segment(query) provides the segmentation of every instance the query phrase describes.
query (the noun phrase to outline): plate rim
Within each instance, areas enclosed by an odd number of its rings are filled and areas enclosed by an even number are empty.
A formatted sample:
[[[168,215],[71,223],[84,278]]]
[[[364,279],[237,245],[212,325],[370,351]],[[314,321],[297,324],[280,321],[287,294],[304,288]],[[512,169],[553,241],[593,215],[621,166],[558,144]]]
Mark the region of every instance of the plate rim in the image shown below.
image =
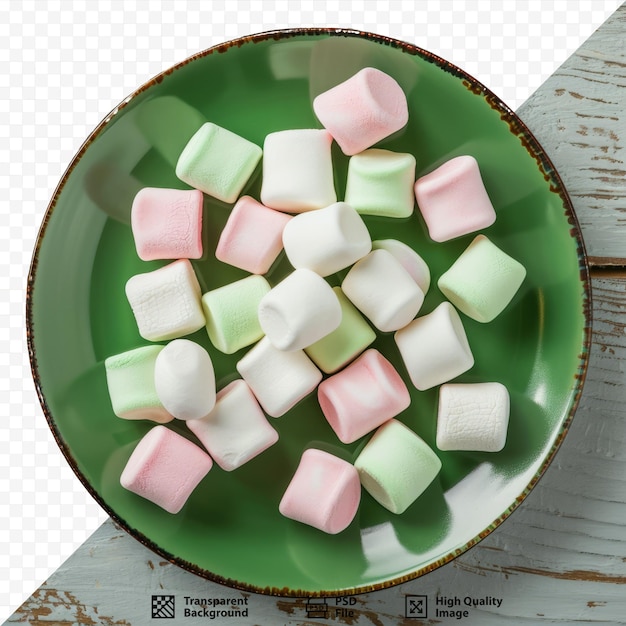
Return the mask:
[[[32,377],[41,408],[55,440],[72,470],[88,492],[118,526],[142,544],[171,563],[205,579],[243,591],[282,597],[331,597],[366,593],[392,587],[423,576],[452,561],[487,537],[507,519],[528,496],[549,467],[567,434],[579,405],[589,365],[593,325],[591,276],[582,232],[570,197],[556,168],[540,143],[528,127],[508,105],[472,75],[439,56],[414,44],[391,37],[361,30],[339,27],[292,27],[269,30],[243,36],[212,46],[194,54],[153,76],[115,106],[88,135],[70,162],[53,192],[37,234],[27,277],[25,311],[26,340]],[[582,299],[583,327],[577,369],[567,405],[567,414],[554,435],[554,441],[539,467],[524,489],[507,509],[486,528],[458,549],[415,571],[380,582],[347,588],[326,590],[262,587],[221,576],[174,555],[165,550],[129,524],[109,507],[78,468],[78,463],[62,436],[44,396],[38,368],[33,323],[33,301],[39,254],[47,228],[58,199],[67,181],[89,147],[120,112],[139,95],[185,65],[214,53],[224,53],[233,48],[270,39],[279,40],[306,36],[352,37],[390,46],[403,52],[420,57],[462,80],[463,84],[475,94],[483,96],[490,107],[498,112],[528,153],[537,163],[552,192],[560,196],[565,217],[570,225],[570,237],[575,240]]]

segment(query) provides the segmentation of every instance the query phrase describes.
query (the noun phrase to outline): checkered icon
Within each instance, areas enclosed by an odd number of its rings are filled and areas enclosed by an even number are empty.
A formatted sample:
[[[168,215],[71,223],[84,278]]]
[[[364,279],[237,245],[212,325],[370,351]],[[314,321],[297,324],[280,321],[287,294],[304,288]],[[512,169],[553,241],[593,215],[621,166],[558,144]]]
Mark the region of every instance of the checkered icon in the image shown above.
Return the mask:
[[[152,608],[151,615],[153,619],[168,618],[175,618],[175,596],[169,595],[152,595]]]

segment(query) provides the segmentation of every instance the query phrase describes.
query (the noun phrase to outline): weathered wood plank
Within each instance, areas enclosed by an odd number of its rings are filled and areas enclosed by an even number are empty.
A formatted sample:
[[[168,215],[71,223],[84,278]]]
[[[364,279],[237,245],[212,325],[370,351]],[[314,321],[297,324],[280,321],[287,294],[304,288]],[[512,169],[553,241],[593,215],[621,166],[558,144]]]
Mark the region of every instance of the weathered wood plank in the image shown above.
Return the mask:
[[[149,623],[151,595],[160,593],[176,596],[178,620],[171,623],[202,624],[207,618],[182,617],[185,596],[213,598],[246,602],[248,616],[218,619],[212,623],[247,625],[346,623],[354,626],[412,624],[421,622],[405,618],[406,595],[427,595],[430,619],[420,623],[459,623],[455,618],[435,618],[437,596],[480,599],[490,597],[502,599],[502,606],[451,607],[470,611],[463,624],[497,625],[507,619],[516,624],[626,623],[626,424],[623,406],[626,378],[626,281],[611,277],[593,279],[595,328],[588,375],[580,406],[569,433],[550,468],[520,508],[489,537],[453,562],[428,575],[394,588],[356,597],[353,614],[328,620],[306,620],[306,599],[277,598],[246,593],[211,583],[164,561],[108,521],[6,622],[49,626],[53,624],[101,624],[120,625]]]
[[[626,260],[626,48],[624,40],[626,29],[626,7],[625,3],[520,107],[518,114],[536,136],[556,166],[570,195],[583,230],[588,254],[592,264],[624,264]]]

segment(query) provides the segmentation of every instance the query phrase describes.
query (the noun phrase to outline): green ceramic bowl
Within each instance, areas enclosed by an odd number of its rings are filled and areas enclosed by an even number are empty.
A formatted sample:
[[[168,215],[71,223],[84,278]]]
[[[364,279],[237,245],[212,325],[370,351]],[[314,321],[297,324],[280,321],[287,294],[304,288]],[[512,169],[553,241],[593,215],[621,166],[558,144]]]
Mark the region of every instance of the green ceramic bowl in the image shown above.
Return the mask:
[[[520,120],[486,88],[457,68],[415,46],[375,35],[339,29],[302,29],[267,33],[230,42],[199,54],[160,75],[128,97],[94,130],[66,171],[44,218],[29,276],[27,306],[28,340],[33,372],[43,409],[57,442],[83,484],[116,522],[161,556],[201,576],[243,589],[283,595],[333,595],[377,589],[418,577],[462,553],[498,526],[522,501],[549,464],[571,421],[585,376],[590,335],[590,287],[582,240],[572,208],[559,178],[541,147]],[[355,521],[343,532],[333,537],[280,516],[277,505],[306,446],[319,446],[352,461],[367,438],[342,446],[323,418],[314,394],[272,424],[280,433],[279,443],[231,474],[214,467],[177,516],[119,487],[119,475],[135,444],[153,424],[121,420],[113,414],[105,381],[104,358],[147,343],[140,337],[123,289],[128,278],[166,263],[140,261],[136,254],[128,216],[135,191],[145,186],[187,188],[173,173],[181,148],[204,120],[211,120],[261,145],[269,131],[320,126],[312,111],[312,98],[365,66],[375,66],[395,77],[408,95],[410,118],[407,128],[379,145],[416,155],[418,177],[451,157],[468,153],[477,157],[498,218],[485,234],[528,269],[526,282],[506,310],[489,325],[463,318],[477,364],[458,381],[501,381],[511,391],[512,407],[507,444],[501,453],[438,453],[444,465],[439,477],[402,516],[387,512],[365,492]],[[430,241],[418,212],[409,219],[366,218],[373,238],[398,238],[416,248],[430,266],[434,281],[421,312],[431,311],[442,299],[435,282],[473,238],[472,234],[442,245]],[[213,251],[230,207],[206,197],[205,208],[205,258],[193,263],[204,291],[245,276],[244,272],[215,261]],[[397,417],[434,446],[437,390],[419,392],[411,386],[412,405]],[[245,350],[229,356],[215,351],[203,329],[189,337],[205,346],[213,356],[219,387],[236,377],[235,364]],[[391,334],[380,335],[374,344],[409,381]],[[345,186],[347,158],[335,150],[336,186],[341,199]],[[282,257],[267,275],[273,284],[291,270]],[[245,191],[258,196],[261,182],[258,175]],[[171,426],[193,439],[181,422]]]

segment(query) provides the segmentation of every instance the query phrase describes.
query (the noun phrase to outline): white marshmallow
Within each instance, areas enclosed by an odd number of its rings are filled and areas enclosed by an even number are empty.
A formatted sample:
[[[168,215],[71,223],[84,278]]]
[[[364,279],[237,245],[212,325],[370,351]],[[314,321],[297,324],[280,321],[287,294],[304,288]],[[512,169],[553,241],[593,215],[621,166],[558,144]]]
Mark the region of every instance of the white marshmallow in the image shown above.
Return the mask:
[[[371,252],[352,267],[340,286],[347,297],[379,330],[386,332],[398,330],[410,322],[418,313],[424,299],[424,293],[396,258],[386,250],[379,249]]]
[[[202,419],[186,421],[187,426],[198,438],[218,465],[225,471],[231,471],[241,466],[274,444],[278,439],[278,433],[269,423],[251,390],[245,381],[239,379],[232,382],[218,392],[216,404],[212,411]]]
[[[420,255],[408,245],[396,239],[385,239],[372,241],[372,249],[383,249],[388,251],[396,258],[412,277],[425,295],[428,291],[430,286],[431,279],[429,267]]]
[[[341,306],[335,293],[327,282],[315,272],[305,268],[297,269],[269,291],[261,300],[258,307],[258,320],[262,330],[275,348],[288,351],[299,350],[309,346],[333,331],[340,325],[342,315]]]
[[[332,136],[324,129],[296,129],[275,132],[266,135],[263,152],[263,180],[260,194],[261,202],[267,207],[292,213],[298,213],[325,207],[337,201],[334,184],[331,154]]]
[[[216,389],[214,369],[211,359],[207,351],[200,345],[192,341],[184,339],[178,339],[171,342],[164,347],[156,358],[154,376],[154,382],[157,394],[164,407],[175,417],[182,420],[195,420],[205,416],[213,409],[216,399]]]
[[[371,251],[372,244],[368,230],[360,215],[349,205],[343,202],[337,202],[327,207],[295,216],[286,225],[283,231],[283,243],[286,254],[294,268],[307,268],[316,272],[321,276],[327,276],[351,265]]]
[[[303,351],[284,352],[274,347],[267,337],[263,337],[235,366],[252,390],[260,404],[266,413],[273,417],[279,417],[288,411],[316,388],[322,378],[322,374]]]
[[[125,289],[127,297],[136,319],[140,335],[145,339],[151,341],[160,341],[178,338],[199,330],[206,324],[201,303],[201,289],[191,263],[186,259],[181,259],[153,271],[133,276],[127,281]]]
[[[495,382],[469,384],[445,384],[440,386],[436,443],[439,450],[457,450],[495,452],[502,450],[506,441],[510,409],[510,399],[508,391],[503,384]]]
[[[446,382],[469,370],[474,365],[474,360],[461,319],[455,308],[448,302],[443,302],[430,313],[416,319],[395,333],[395,339],[412,382],[417,389],[422,391]]]

